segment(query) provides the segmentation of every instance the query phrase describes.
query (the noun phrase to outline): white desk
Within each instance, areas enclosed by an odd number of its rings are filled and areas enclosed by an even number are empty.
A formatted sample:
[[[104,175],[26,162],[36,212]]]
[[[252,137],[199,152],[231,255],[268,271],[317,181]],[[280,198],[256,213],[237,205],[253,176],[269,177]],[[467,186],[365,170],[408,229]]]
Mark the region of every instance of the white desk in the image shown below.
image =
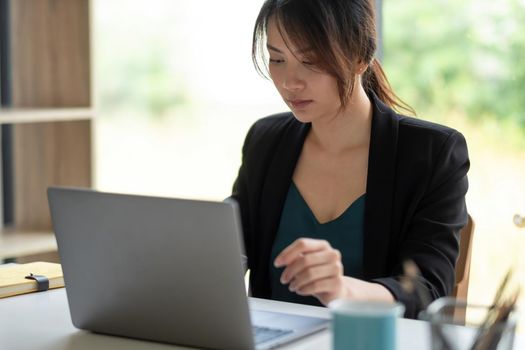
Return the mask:
[[[188,349],[190,348],[95,334],[75,329],[71,322],[64,288],[45,292],[28,294],[4,299],[0,299],[0,350],[63,350],[67,349],[84,350],[96,349],[101,350],[120,349],[133,350]],[[398,325],[398,349],[403,350],[415,349],[420,350],[430,349],[429,340],[429,330],[425,322],[413,320],[400,319]],[[259,299],[251,299],[252,307],[259,309],[282,311],[306,315],[328,315],[328,310],[324,308],[298,305]],[[329,329],[313,335],[283,347],[283,349],[312,350],[331,349],[331,337]],[[515,349],[525,349],[525,342],[522,336],[518,336],[515,342]]]

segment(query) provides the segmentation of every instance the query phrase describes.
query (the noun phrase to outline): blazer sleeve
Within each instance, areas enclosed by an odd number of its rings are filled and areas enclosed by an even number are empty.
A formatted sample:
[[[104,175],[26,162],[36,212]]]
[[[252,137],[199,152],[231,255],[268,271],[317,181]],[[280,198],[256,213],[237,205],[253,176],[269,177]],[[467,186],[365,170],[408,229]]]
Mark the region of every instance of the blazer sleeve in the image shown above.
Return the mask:
[[[466,223],[468,216],[465,201],[465,197],[468,187],[467,173],[470,165],[465,139],[461,133],[454,131],[446,140],[434,160],[434,165],[426,191],[419,202],[407,231],[399,247],[395,265],[390,277],[374,279],[372,282],[380,283],[388,289],[398,301],[402,302],[406,308],[405,316],[415,318],[424,307],[415,293],[407,293],[401,287],[399,278],[403,273],[402,263],[408,259],[414,261],[421,271],[421,277],[417,282],[424,286],[432,300],[449,295],[455,284],[455,266],[459,251],[459,232]]]

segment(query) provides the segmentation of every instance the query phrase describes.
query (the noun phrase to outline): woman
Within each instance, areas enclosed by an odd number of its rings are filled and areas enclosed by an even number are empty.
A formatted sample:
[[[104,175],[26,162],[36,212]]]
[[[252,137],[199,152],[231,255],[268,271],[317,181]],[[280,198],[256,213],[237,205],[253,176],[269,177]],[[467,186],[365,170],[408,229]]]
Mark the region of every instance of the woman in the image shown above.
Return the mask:
[[[376,42],[375,20],[372,2],[367,0],[267,0],[262,7],[254,28],[253,57],[257,69],[262,73],[261,62],[268,63],[269,75],[292,112],[274,115],[257,121],[248,132],[243,149],[242,164],[232,192],[240,207],[253,296],[322,306],[337,298],[393,302],[397,300],[405,304],[407,317],[415,317],[422,306],[415,295],[402,289],[399,278],[403,274],[402,263],[408,259],[414,261],[422,272],[418,282],[434,299],[449,294],[454,286],[454,272],[458,251],[458,232],[467,222],[465,199],[469,161],[464,136],[450,128],[397,114],[392,108],[410,110],[391,90],[375,56]],[[265,44],[270,60],[264,57]]]

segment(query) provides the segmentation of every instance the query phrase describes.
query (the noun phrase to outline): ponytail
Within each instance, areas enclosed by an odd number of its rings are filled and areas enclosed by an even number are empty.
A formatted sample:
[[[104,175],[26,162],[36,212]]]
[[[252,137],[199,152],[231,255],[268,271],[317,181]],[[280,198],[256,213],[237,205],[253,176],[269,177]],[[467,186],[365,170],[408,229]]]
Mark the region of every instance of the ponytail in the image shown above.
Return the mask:
[[[411,115],[416,115],[415,110],[410,106],[399,98],[394,92],[378,60],[374,57],[365,73],[363,75],[363,86],[368,95],[372,91],[383,103],[399,112],[404,111]]]

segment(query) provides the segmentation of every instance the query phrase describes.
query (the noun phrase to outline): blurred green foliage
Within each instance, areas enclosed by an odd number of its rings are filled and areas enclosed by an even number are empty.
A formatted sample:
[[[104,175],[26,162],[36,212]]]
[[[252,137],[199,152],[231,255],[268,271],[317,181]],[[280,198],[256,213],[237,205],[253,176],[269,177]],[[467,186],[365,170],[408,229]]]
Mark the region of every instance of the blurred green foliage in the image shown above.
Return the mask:
[[[94,60],[97,106],[104,117],[118,115],[160,118],[177,113],[171,113],[174,109],[187,106],[191,99],[184,71],[184,62],[177,53],[178,46],[184,39],[185,31],[182,11],[179,11],[181,4],[166,0],[135,1],[117,0],[108,1],[96,0],[94,4]]]
[[[188,102],[189,98],[184,87],[182,78],[170,72],[169,55],[163,52],[162,48],[150,42],[143,51],[129,52],[129,56],[123,55],[117,60],[109,60],[105,62],[102,82],[99,92],[101,110],[111,113],[116,111],[125,112],[133,111],[133,114],[140,114],[153,117],[162,117],[174,107]]]
[[[525,0],[436,0],[432,1],[402,0],[384,0],[383,16],[384,66],[394,90],[422,116],[439,120],[440,115],[452,112],[463,114],[476,121],[488,118],[506,123],[511,122],[525,133]]]
[[[497,121],[503,125],[518,126],[525,134],[525,0],[436,0],[430,1],[408,0],[383,0],[383,19],[384,67],[396,93],[416,110],[421,117],[439,121],[444,116],[452,113],[464,115],[473,120]],[[95,63],[97,102],[104,115],[128,113],[156,117],[168,115],[173,109],[192,105],[192,92],[189,82],[193,78],[188,72],[188,66],[196,63],[182,54],[193,37],[189,24],[193,21],[184,10],[185,1],[157,0],[114,0],[110,1],[96,0],[94,17],[95,23]]]

